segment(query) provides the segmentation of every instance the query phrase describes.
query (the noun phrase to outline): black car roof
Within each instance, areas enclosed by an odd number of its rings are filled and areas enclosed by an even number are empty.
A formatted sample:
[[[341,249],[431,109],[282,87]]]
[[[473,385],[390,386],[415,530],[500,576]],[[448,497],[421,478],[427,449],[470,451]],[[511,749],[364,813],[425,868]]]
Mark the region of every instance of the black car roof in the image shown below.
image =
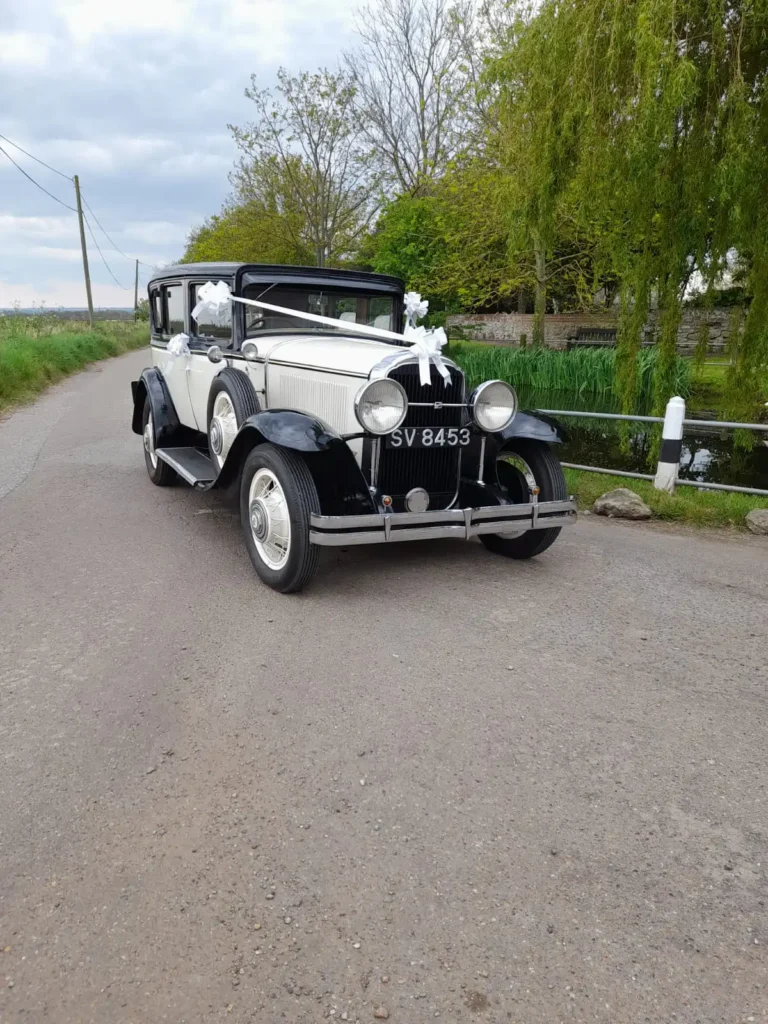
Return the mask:
[[[341,285],[354,283],[367,284],[402,291],[404,287],[403,281],[397,277],[376,273],[328,268],[232,262],[211,262],[180,264],[157,270],[152,276],[149,283],[176,278],[236,276],[241,279],[246,273],[255,281],[290,279],[302,279],[310,281],[337,282]]]

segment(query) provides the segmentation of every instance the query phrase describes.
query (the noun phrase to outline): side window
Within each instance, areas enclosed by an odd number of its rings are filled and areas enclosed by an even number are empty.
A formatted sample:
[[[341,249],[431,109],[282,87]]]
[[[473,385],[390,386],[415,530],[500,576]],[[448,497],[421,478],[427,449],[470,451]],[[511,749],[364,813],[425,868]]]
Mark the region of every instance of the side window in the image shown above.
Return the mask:
[[[164,286],[165,326],[164,333],[172,336],[184,332],[183,288],[181,284]]]
[[[164,320],[160,289],[156,288],[151,291],[149,300],[152,329],[153,333],[159,334],[163,333]]]
[[[232,340],[232,303],[228,308],[218,315],[208,313],[202,314],[197,322],[191,317],[191,331],[200,337],[215,338],[226,346],[230,345]],[[190,299],[192,309],[197,304],[199,289],[204,285],[202,283],[192,285]]]

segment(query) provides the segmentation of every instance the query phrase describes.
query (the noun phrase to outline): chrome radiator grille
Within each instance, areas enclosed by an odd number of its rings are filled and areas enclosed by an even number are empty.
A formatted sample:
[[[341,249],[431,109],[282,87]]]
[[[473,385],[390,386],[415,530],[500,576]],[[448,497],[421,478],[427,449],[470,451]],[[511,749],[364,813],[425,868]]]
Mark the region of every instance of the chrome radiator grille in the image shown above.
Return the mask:
[[[461,453],[458,448],[412,449],[387,448],[382,438],[379,463],[378,484],[380,492],[392,495],[394,511],[403,511],[403,498],[412,488],[422,487],[429,493],[431,509],[447,508],[453,501],[458,487]],[[450,366],[451,381],[448,387],[435,367],[430,365],[431,381],[428,386],[421,386],[417,362],[393,368],[388,376],[402,385],[410,402],[429,403],[465,403],[465,385],[463,372]],[[416,407],[410,405],[403,427],[461,427],[465,420],[465,408],[446,407],[435,409],[433,405]]]

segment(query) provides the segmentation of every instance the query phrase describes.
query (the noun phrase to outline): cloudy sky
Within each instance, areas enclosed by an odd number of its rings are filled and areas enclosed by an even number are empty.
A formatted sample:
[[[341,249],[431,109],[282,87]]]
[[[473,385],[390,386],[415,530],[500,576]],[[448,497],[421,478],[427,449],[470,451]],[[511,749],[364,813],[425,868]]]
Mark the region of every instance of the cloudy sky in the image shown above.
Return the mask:
[[[226,124],[247,122],[251,105],[242,94],[252,72],[265,86],[273,84],[279,65],[295,70],[336,65],[340,51],[353,43],[354,0],[98,0],[0,0],[0,133],[67,175],[79,174],[84,197],[114,243],[124,253],[153,265],[172,261],[182,253],[189,229],[217,210],[228,193],[227,176],[236,155]],[[0,152],[0,304],[84,306],[85,296],[76,216],[37,189]],[[97,240],[121,288],[113,280],[88,237],[95,305],[133,305],[133,264],[114,249],[91,219]],[[0,145],[37,181],[69,206],[75,204],[72,183],[40,166],[0,139]],[[142,280],[151,271],[142,266]]]

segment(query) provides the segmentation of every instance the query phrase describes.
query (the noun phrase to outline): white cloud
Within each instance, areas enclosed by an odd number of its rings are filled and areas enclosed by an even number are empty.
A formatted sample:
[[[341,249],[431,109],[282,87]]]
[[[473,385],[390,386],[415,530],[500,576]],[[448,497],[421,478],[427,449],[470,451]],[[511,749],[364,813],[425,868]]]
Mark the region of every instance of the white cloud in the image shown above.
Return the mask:
[[[44,217],[40,216],[18,216],[6,213],[0,213],[0,236],[24,234],[36,238],[41,235],[48,239],[58,239],[71,237],[77,230],[77,224],[74,215]]]
[[[49,61],[50,55],[54,40],[43,33],[37,33],[20,31],[9,33],[0,33],[0,64],[17,68],[36,69],[45,68]]]
[[[173,223],[168,221],[149,221],[128,224],[123,232],[128,239],[134,239],[146,245],[163,247],[168,246],[169,241],[174,244],[178,244],[178,239],[183,239],[190,228],[188,224]],[[201,221],[205,218],[201,215],[197,220]]]
[[[32,246],[26,250],[26,255],[59,261],[72,262],[78,263],[82,261],[82,252],[80,248],[69,248],[45,246]]]

